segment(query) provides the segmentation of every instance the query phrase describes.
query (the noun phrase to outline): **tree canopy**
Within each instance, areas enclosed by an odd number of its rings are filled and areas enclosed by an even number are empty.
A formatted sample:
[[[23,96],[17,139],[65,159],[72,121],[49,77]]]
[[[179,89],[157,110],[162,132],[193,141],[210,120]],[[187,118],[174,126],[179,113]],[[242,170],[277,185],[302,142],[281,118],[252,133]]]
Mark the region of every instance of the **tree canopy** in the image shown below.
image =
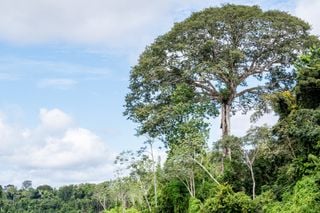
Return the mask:
[[[171,133],[175,131],[181,123],[191,120],[198,120],[201,127],[206,128],[205,124],[208,118],[217,115],[217,110],[220,109],[222,118],[221,125],[223,136],[230,134],[230,118],[232,110],[241,110],[245,112],[256,107],[261,107],[262,100],[260,95],[275,90],[288,89],[292,86],[293,74],[290,68],[299,53],[301,53],[311,38],[308,33],[310,26],[300,19],[281,11],[263,11],[257,6],[243,6],[228,4],[221,7],[213,7],[194,13],[184,21],[175,24],[169,32],[159,37],[141,54],[138,64],[131,69],[129,91],[126,97],[126,109],[125,114],[132,120],[139,124],[138,134],[148,134],[155,137],[164,137],[166,142],[170,142]]]

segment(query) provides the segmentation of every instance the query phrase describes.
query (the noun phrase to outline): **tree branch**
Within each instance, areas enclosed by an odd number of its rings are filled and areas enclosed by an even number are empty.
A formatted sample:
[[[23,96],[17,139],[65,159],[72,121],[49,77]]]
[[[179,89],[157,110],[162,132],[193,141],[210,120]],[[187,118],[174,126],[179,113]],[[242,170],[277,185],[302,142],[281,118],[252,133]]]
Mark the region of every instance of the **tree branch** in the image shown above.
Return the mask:
[[[191,159],[200,166],[209,176],[213,181],[219,185],[221,184],[213,177],[213,176],[200,162],[193,158]]]
[[[255,74],[259,74],[264,72],[268,69],[274,64],[280,61],[278,60],[280,59],[274,59],[270,61],[263,66],[259,68],[255,67],[257,66],[252,64],[256,62],[253,62],[250,67],[250,68],[239,77],[241,83],[243,81],[250,76]]]
[[[215,88],[216,87],[209,87],[203,84],[205,82],[203,81],[195,81],[193,82],[195,86],[200,88],[204,90],[205,91],[206,91],[213,97],[218,97],[219,95],[219,94]]]
[[[183,184],[187,189],[189,193],[192,197],[194,197],[192,192],[187,182],[186,180],[186,182],[181,178],[178,176],[177,177]]]
[[[246,93],[254,93],[256,89],[257,90],[265,88],[264,86],[255,86],[257,87],[253,87],[246,89],[245,89],[237,93],[235,97],[239,97],[245,94]]]

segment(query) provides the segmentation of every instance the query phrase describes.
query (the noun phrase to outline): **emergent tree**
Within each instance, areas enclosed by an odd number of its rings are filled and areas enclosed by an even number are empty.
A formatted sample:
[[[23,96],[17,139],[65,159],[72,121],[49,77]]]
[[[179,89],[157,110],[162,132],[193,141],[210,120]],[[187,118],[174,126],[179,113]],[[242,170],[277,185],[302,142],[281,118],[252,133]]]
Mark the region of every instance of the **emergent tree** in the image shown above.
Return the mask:
[[[230,135],[230,120],[231,112],[238,110],[245,112],[259,106],[262,101],[261,97],[264,93],[290,87],[293,74],[290,68],[297,55],[301,53],[312,37],[308,33],[310,26],[300,19],[284,12],[273,10],[264,12],[257,6],[241,6],[228,4],[224,6],[209,8],[193,14],[184,21],[175,24],[169,32],[157,38],[154,43],[147,47],[141,55],[138,64],[131,70],[129,92],[126,97],[126,109],[125,114],[132,120],[140,124],[138,134],[148,134],[154,137],[162,138],[168,136],[180,123],[196,118],[202,118],[205,122],[208,117],[216,115],[216,109],[220,109],[222,136]],[[231,157],[229,146],[224,148],[224,154]]]

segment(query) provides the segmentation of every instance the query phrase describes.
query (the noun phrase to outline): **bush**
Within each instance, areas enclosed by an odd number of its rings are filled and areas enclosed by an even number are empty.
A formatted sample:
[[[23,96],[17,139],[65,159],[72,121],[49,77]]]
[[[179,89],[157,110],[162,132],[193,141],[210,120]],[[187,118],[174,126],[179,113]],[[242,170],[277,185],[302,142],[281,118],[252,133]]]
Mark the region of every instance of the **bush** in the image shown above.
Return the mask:
[[[314,175],[310,176],[306,176],[296,183],[292,193],[287,193],[283,195],[283,202],[275,202],[270,204],[266,210],[266,212],[271,213],[287,213],[296,212],[311,213],[315,213],[319,212],[320,206],[320,190],[319,183],[320,179],[319,175]]]
[[[215,196],[206,200],[202,211],[204,213],[227,212],[225,213],[250,212],[255,212],[255,207],[254,203],[250,197],[244,193],[243,192],[239,192],[235,193],[229,185],[222,185],[218,187],[218,190]]]
[[[192,197],[189,200],[189,204],[188,213],[199,213],[201,210],[202,204],[200,200],[196,198]]]
[[[106,210],[105,213],[122,213],[123,210],[122,207],[116,207],[109,210]],[[132,207],[132,208],[125,209],[125,211],[123,212],[128,213],[139,213],[141,212],[136,209]]]

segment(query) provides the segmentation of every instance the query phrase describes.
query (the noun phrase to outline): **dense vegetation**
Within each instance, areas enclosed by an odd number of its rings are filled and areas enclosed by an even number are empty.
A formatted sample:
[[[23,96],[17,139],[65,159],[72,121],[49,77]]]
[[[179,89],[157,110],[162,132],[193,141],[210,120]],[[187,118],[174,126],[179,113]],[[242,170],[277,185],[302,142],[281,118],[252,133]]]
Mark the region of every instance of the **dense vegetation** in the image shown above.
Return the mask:
[[[257,7],[227,5],[221,8],[211,8],[195,14],[184,22],[178,24],[167,34],[159,38],[142,54],[138,65],[132,69],[130,91],[127,97],[127,115],[140,125],[137,133],[148,137],[144,147],[137,151],[124,151],[115,159],[117,179],[99,184],[86,184],[65,186],[55,189],[47,185],[32,187],[31,181],[24,181],[20,190],[11,185],[0,187],[0,212],[155,212],[172,213],[241,212],[320,212],[320,49],[314,37],[308,35],[309,26],[301,20],[278,11],[263,12]],[[232,110],[237,111],[257,109],[256,117],[269,107],[279,116],[278,122],[272,127],[265,126],[253,127],[242,137],[232,136],[229,131],[229,117]],[[220,108],[227,118],[222,121],[223,137],[209,148],[209,117],[216,116]],[[169,154],[164,164],[160,164],[155,153],[154,140],[164,141]],[[224,33],[214,31],[211,38],[201,33],[215,22]],[[257,78],[264,84],[246,89],[250,81],[242,76]]]

